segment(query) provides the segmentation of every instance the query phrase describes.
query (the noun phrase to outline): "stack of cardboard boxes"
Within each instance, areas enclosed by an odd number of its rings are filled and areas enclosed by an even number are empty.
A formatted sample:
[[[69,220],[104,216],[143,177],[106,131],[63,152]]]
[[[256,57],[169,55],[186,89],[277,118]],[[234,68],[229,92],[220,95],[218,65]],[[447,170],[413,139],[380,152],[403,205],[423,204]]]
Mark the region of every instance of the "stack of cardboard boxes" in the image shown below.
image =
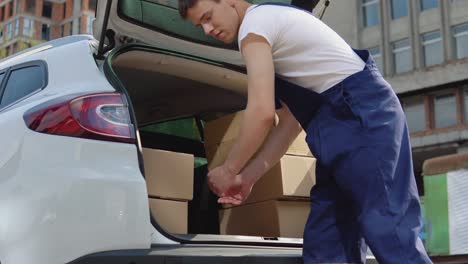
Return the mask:
[[[188,201],[192,200],[193,194],[194,156],[190,154],[180,153],[161,150],[143,148],[143,154],[147,186],[151,213],[158,223],[168,232],[175,233],[186,234],[188,225],[187,221],[188,217]]]
[[[242,205],[233,207],[225,206],[220,211],[220,226],[221,234],[236,235],[245,235],[269,237],[285,237],[302,238],[303,230],[309,211],[309,195],[311,187],[315,184],[315,161],[305,141],[305,135],[303,131],[290,146],[285,156],[255,184],[249,197]],[[243,111],[242,111],[205,123],[205,148],[207,156],[209,169],[222,165],[239,134]]]

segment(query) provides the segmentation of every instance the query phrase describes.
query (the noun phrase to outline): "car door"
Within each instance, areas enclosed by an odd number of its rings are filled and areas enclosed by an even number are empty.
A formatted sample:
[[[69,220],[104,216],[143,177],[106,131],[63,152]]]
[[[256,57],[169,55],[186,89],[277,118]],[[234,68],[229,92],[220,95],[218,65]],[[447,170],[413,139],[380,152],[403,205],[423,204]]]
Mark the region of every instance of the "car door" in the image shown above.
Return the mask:
[[[142,42],[160,48],[183,53],[212,60],[224,62],[232,64],[243,65],[242,59],[237,49],[237,44],[225,44],[208,36],[205,36],[202,29],[195,27],[188,21],[183,20],[179,15],[177,0],[99,0],[96,12],[96,19],[93,25],[93,34],[96,39],[101,40],[104,31],[108,35],[110,31],[115,34],[110,42],[114,41],[118,45],[135,41]],[[256,0],[252,2],[256,4],[264,2],[281,2],[291,4],[311,11],[320,0]]]

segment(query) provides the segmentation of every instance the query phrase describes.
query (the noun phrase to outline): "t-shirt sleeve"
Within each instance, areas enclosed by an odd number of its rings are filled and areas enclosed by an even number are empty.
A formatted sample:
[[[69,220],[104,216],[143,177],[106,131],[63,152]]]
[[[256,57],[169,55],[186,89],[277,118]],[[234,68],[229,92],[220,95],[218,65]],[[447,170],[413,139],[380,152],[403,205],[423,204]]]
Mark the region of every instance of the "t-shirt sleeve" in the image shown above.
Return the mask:
[[[243,21],[239,30],[238,37],[238,44],[240,52],[241,50],[241,42],[247,35],[251,33],[264,37],[273,49],[274,44],[277,39],[278,33],[278,20],[275,21],[275,15],[271,13],[267,6],[260,6],[262,7],[257,7],[250,11],[245,17]]]

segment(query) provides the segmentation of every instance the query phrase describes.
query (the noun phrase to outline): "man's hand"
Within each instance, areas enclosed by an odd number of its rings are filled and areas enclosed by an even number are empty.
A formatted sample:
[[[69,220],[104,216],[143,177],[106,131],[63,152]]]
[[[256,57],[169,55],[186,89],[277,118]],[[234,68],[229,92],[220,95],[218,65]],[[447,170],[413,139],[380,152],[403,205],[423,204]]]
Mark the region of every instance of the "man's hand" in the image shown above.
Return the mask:
[[[277,111],[279,119],[279,124],[273,128],[266,141],[254,159],[249,162],[239,174],[235,175],[233,180],[231,182],[231,187],[226,190],[224,196],[220,196],[217,202],[222,203],[238,205],[245,201],[249,195],[253,186],[259,179],[263,175],[274,166],[286,152],[290,145],[302,130],[301,126],[292,114],[287,106],[281,101],[282,108]]]
[[[230,189],[235,183],[235,174],[229,170],[227,166],[223,165],[222,165],[215,168],[208,173],[208,184],[211,190],[220,197],[225,195],[225,194],[229,188]]]
[[[228,204],[239,205],[247,199],[251,192],[254,182],[252,181],[244,175],[240,174],[236,174],[234,178],[233,184],[231,186],[225,193],[225,194],[218,199],[218,203]]]
[[[222,203],[238,205],[245,201],[249,195],[252,189],[254,182],[249,178],[242,174],[238,174],[236,175],[230,172],[228,168],[224,165],[212,169],[208,174],[208,184],[211,190],[221,198],[218,199],[218,203]]]
[[[247,105],[241,123],[239,130],[239,135],[224,164],[235,174],[239,173],[261,146],[274,122],[275,116],[274,83],[275,75],[271,48],[267,40],[260,36],[252,34],[250,34],[242,40],[242,53],[245,59],[248,76],[248,88]]]

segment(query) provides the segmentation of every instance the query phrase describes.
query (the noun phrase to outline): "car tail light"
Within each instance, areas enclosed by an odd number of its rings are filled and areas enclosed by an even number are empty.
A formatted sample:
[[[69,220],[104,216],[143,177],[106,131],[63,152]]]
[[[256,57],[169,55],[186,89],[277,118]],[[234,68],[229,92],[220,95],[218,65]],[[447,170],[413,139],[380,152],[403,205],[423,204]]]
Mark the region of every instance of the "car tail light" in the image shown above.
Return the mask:
[[[131,122],[128,105],[124,96],[118,93],[100,93],[96,94],[79,95],[62,97],[41,104],[27,111],[24,115],[24,119],[27,126],[31,129],[38,132],[50,134],[77,137],[101,140],[134,143],[135,141],[135,135],[133,126]]]

